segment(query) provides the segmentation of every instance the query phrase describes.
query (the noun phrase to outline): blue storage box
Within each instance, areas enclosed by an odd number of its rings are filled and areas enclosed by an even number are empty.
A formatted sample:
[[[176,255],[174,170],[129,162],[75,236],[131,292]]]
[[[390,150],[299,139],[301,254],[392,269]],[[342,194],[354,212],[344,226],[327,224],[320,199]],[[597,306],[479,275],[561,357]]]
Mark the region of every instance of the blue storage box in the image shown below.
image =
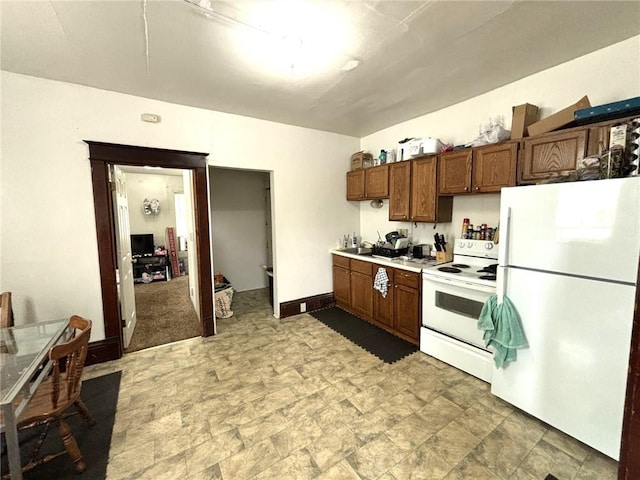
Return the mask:
[[[629,99],[611,103],[586,108],[575,111],[574,117],[576,125],[582,125],[624,117],[636,115],[640,115],[640,97],[635,97]]]

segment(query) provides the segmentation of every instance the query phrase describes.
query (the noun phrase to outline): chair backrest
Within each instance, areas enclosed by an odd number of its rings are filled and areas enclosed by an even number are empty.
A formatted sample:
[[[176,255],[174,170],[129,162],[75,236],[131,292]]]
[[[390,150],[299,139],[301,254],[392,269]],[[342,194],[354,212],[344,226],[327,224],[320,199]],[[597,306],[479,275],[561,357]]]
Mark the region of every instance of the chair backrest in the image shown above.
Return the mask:
[[[3,292],[0,296],[0,327],[5,328],[12,327],[14,324],[14,318],[11,301],[11,292]]]
[[[51,348],[49,353],[49,357],[53,365],[51,398],[53,407],[56,409],[60,402],[67,403],[76,399],[80,393],[81,378],[87,354],[89,340],[92,324],[90,320],[74,315],[69,320],[70,325],[75,331],[74,337],[66,343],[57,345]],[[62,380],[66,386],[65,390],[66,396],[60,399],[60,383]],[[61,377],[60,366],[60,360],[66,358],[65,373]]]

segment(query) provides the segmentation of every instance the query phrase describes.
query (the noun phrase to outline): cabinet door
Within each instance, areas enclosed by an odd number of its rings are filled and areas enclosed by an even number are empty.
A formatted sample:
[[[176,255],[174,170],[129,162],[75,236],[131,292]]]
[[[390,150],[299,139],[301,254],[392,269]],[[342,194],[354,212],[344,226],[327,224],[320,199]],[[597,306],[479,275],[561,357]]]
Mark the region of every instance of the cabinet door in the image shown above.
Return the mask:
[[[390,268],[386,268],[387,275],[389,279],[388,289],[386,297],[383,297],[379,291],[374,289],[373,293],[374,299],[374,311],[373,315],[375,320],[389,327],[393,328],[394,306],[394,288],[393,281],[394,269]],[[377,268],[375,270],[377,274]]]
[[[518,142],[508,142],[505,143],[474,149],[473,156],[473,193],[496,192],[500,192],[502,187],[515,186],[516,178],[517,152]]]
[[[351,309],[353,313],[367,320],[372,320],[373,312],[373,280],[371,275],[367,275],[356,271],[351,271],[351,282],[350,286],[351,290]]]
[[[576,170],[577,162],[586,156],[587,138],[588,128],[561,133],[547,134],[524,140],[524,144],[521,174],[520,182],[535,182],[556,176],[568,174]]]
[[[402,284],[398,284],[396,279],[396,284],[394,290],[394,300],[395,304],[394,313],[394,326],[396,330],[409,337],[417,342],[419,338],[420,308],[420,294],[418,289],[412,288]]]
[[[360,170],[352,171],[347,173],[347,200],[354,201],[360,200],[364,199],[365,183],[365,171],[361,169]]]
[[[472,148],[466,150],[443,154],[440,156],[438,177],[439,178],[438,189],[438,193],[442,195],[448,195],[469,193],[471,189]]]
[[[333,265],[333,281],[334,297],[337,305],[342,307],[349,308],[350,306],[350,273],[348,269]]]
[[[437,201],[436,186],[436,175],[437,157],[433,156],[412,161],[411,188],[411,220],[418,222],[436,222],[436,205]]]
[[[389,165],[381,165],[381,166],[365,169],[365,198],[370,199],[389,198]]]
[[[403,161],[401,162],[390,164],[389,179],[389,220],[409,221],[410,213],[410,199],[411,177],[411,161]]]

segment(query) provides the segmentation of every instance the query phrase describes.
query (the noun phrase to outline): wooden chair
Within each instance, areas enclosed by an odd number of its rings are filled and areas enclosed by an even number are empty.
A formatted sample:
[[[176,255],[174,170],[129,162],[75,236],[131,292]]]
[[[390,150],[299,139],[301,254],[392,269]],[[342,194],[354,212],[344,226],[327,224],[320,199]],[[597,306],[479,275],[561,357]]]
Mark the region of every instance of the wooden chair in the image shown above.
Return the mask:
[[[52,373],[49,379],[41,384],[26,408],[18,419],[18,429],[23,430],[44,424],[44,429],[27,464],[22,467],[23,472],[28,471],[61,455],[66,451],[73,462],[75,470],[80,473],[87,469],[82,454],[74,437],[65,419],[65,411],[72,406],[80,413],[88,425],[93,426],[95,422],[85,405],[80,398],[81,388],[81,377],[87,353],[90,334],[92,325],[91,321],[78,316],[71,316],[69,325],[76,330],[76,335],[66,343],[53,346],[48,354],[53,366]],[[59,453],[38,458],[39,452],[50,426],[53,422],[57,422],[60,436],[65,449]],[[61,361],[65,361],[65,372],[61,373]]]
[[[3,292],[0,296],[0,328],[6,328],[14,326],[14,317],[11,302],[11,292]]]

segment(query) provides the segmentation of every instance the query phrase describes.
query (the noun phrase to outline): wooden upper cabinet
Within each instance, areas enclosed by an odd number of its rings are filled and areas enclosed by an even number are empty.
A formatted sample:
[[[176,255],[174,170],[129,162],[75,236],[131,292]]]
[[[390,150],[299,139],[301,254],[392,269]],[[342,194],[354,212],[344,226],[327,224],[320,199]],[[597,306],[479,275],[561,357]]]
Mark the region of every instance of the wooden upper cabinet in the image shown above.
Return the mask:
[[[347,172],[346,179],[347,177],[347,200],[352,201],[363,200],[365,193],[365,170],[361,169],[359,170]]]
[[[502,187],[515,185],[518,147],[518,142],[506,142],[503,143],[473,148],[441,154],[439,169],[439,187],[438,194],[443,195],[452,195],[472,193],[478,193],[499,192]]]
[[[463,150],[445,153],[440,155],[439,172],[438,193],[444,195],[448,195],[464,193],[469,193],[471,189],[472,153],[472,149]]]
[[[366,199],[372,199],[389,198],[389,165],[381,165],[379,166],[365,169],[365,193],[364,195]]]
[[[438,197],[437,190],[437,167],[438,159],[437,155],[418,159],[412,161],[411,174],[411,221],[418,222],[447,222],[451,221],[452,209],[452,197]]]
[[[436,177],[437,157],[434,156],[413,160],[411,180],[411,221],[435,222],[437,197],[436,186]]]
[[[402,161],[395,163],[389,165],[389,220],[404,221],[409,221],[410,213],[410,199],[411,177],[411,161]]]
[[[521,163],[519,183],[533,183],[556,176],[568,174],[576,170],[578,161],[585,157],[587,145],[588,128],[582,128],[559,133],[552,133],[524,139]]]
[[[514,186],[516,182],[516,172],[518,145],[518,142],[507,142],[494,145],[476,148],[473,149],[473,163],[472,192],[476,193],[499,192],[502,187]]]

